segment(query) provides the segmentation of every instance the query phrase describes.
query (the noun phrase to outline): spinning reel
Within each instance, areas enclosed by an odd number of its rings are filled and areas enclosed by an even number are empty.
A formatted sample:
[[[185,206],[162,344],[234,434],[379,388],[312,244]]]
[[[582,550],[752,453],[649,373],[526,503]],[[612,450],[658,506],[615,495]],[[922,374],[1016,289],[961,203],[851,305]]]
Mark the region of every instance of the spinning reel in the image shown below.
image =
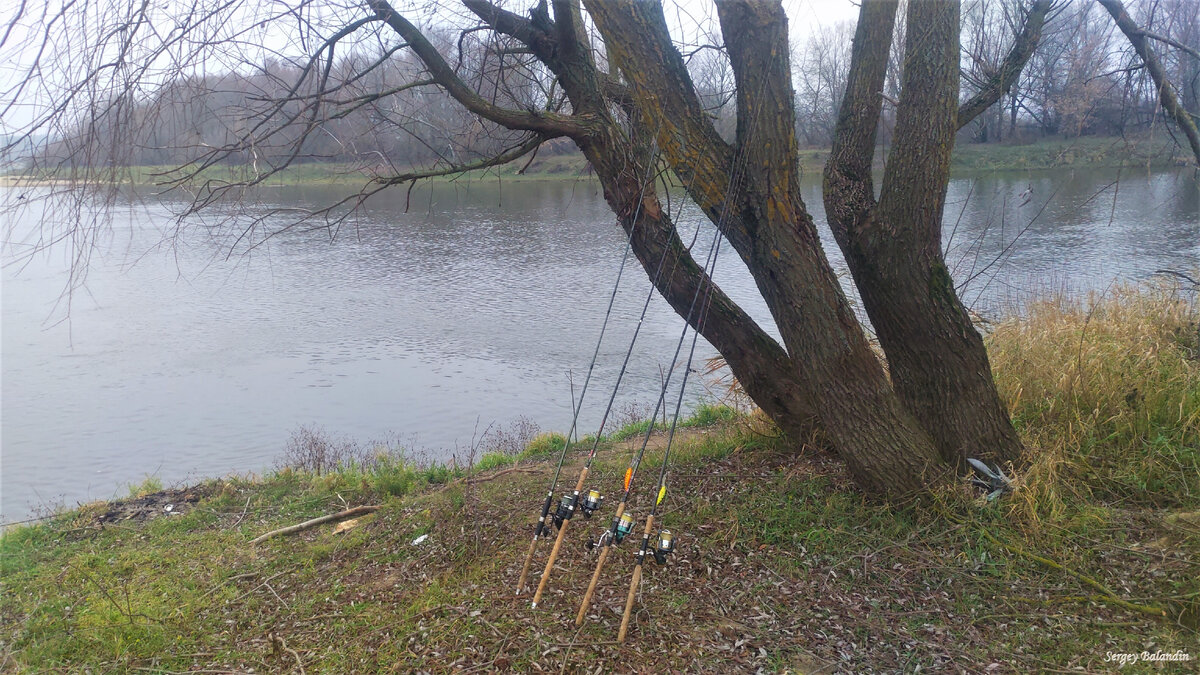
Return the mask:
[[[612,544],[618,544],[633,531],[636,522],[632,515],[628,513],[624,513],[618,518],[614,518],[610,527],[602,532],[598,539],[593,539],[589,540],[587,547],[590,550],[599,546],[606,546]]]
[[[581,501],[577,494],[564,494],[553,515],[553,521],[556,528],[561,528],[564,522],[571,519],[575,513],[576,505],[580,508],[585,518],[590,518],[601,506],[604,498],[598,491],[593,489],[588,492]]]
[[[653,554],[655,561],[659,564],[665,564],[667,557],[674,549],[674,536],[669,530],[663,529],[659,533]]]
[[[591,489],[584,498],[581,507],[585,518],[590,518],[595,512],[601,508],[604,498],[596,489]]]

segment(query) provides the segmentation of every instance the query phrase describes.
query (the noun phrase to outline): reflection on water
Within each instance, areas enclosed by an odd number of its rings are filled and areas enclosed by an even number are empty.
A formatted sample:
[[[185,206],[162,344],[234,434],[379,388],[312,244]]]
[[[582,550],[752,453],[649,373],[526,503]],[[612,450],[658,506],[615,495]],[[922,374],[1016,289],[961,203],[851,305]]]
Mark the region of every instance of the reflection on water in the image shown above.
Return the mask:
[[[91,258],[86,292],[73,294],[68,322],[59,300],[71,256],[62,248],[17,265],[36,214],[5,223],[3,291],[2,511],[6,520],[21,517],[38,502],[112,496],[121,486],[155,473],[167,481],[267,468],[293,428],[305,423],[364,440],[396,432],[443,458],[488,424],[527,415],[544,428],[566,430],[571,418],[569,372],[579,391],[625,243],[593,183],[514,184],[473,183],[417,188],[406,213],[403,191],[377,196],[333,237],[324,229],[294,228],[270,239],[249,255],[225,259],[228,243],[193,229],[161,246],[171,205],[139,203],[115,214],[110,234]],[[1114,280],[1140,278],[1160,268],[1193,269],[1200,258],[1200,199],[1195,182],[1185,173],[1137,174],[1079,172],[954,180],[951,186],[946,227],[948,258],[966,300],[984,312],[997,312],[1046,287],[1104,288]],[[649,286],[643,271],[631,267],[624,279],[582,419],[583,433],[594,432]],[[681,320],[655,297],[619,401],[651,400],[679,334]],[[723,257],[716,277],[724,289],[775,332],[748,275],[733,255]],[[326,202],[335,191],[308,188],[264,191],[262,205],[292,208]],[[679,218],[686,230],[701,225],[695,211],[686,210]],[[817,184],[804,197],[822,222]],[[703,382],[693,381],[690,401],[703,395]],[[829,236],[825,245],[839,268],[843,267]],[[286,222],[286,213],[264,223],[266,228]]]

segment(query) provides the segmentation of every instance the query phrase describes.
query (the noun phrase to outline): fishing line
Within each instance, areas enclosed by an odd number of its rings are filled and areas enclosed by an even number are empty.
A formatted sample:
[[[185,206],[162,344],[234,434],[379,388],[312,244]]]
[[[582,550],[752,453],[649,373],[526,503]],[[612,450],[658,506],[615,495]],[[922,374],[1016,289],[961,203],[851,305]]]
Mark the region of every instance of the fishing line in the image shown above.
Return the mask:
[[[697,320],[697,327],[693,332],[693,338],[689,353],[665,450],[659,476],[658,487],[645,528],[635,564],[635,571],[618,635],[618,643],[625,643],[632,607],[645,558],[649,545],[650,533],[659,508],[666,495],[666,478],[669,465],[669,458],[680,415],[687,382],[691,369],[700,330],[711,306],[711,283],[709,287],[701,314]],[[667,555],[674,550],[674,536],[665,528],[659,531],[658,540],[654,552],[654,559],[660,564],[665,564]],[[719,241],[713,256],[714,269],[719,246]]]
[[[558,536],[546,564],[532,603],[535,609],[548,583],[549,577],[565,534],[567,525],[573,516],[579,501],[579,496],[596,455],[603,432],[625,374],[639,335],[666,262],[670,249],[669,245],[664,248],[653,277],[636,326],[596,434],[585,465],[581,470],[575,489],[570,495],[564,495],[552,519],[558,528]],[[602,497],[594,489],[582,507],[585,517],[590,517],[594,511],[600,508]],[[643,201],[640,199],[634,215],[635,219],[630,228],[630,239],[640,217],[640,212]],[[544,514],[548,514],[552,495],[544,506]],[[668,281],[673,278],[675,270],[673,265]],[[643,182],[641,190],[643,197],[646,183]]]
[[[706,299],[698,318],[688,359],[673,422],[668,437],[667,454],[673,439],[699,334],[711,302],[711,294],[714,283],[712,277],[720,247],[721,225],[727,222],[727,217],[740,185],[748,158],[748,150],[744,148],[743,154],[734,165],[730,178],[730,183],[722,213],[715,225],[714,235],[703,266],[704,276],[699,280],[666,377],[641,445],[625,474],[624,491],[609,529],[602,535],[598,544],[603,547],[590,583],[576,616],[576,626],[581,626],[586,612],[589,607],[610,547],[621,542],[634,529],[634,519],[625,512],[637,472],[654,429],[653,421],[665,404],[670,382],[676,366],[698,302],[703,293]],[[700,234],[698,226],[696,236]]]
[[[571,495],[564,495],[554,516],[554,522],[559,528],[557,537],[546,564],[531,606],[536,608],[546,587],[565,535],[567,527],[579,502],[579,496],[596,455],[603,431],[625,373],[639,333],[655,291],[667,256],[671,249],[669,239],[664,245],[661,257],[632,339],[584,467],[581,469],[575,489]],[[710,264],[715,265],[715,256],[721,236],[721,224],[725,222],[731,208],[732,199],[749,158],[749,145],[740,147],[741,157],[736,159],[733,165],[722,213],[715,224],[714,238],[697,286],[671,366],[673,372],[697,303],[707,283],[712,283],[708,270]],[[590,516],[600,506],[602,499],[598,491],[592,490],[585,501],[583,510],[586,518]],[[653,431],[653,417],[648,428],[648,434]],[[640,216],[640,200],[634,217]],[[669,378],[664,378],[664,390],[669,385]],[[630,243],[636,220],[631,226]],[[673,279],[675,265],[671,273]],[[548,515],[548,503],[545,508]]]
[[[705,294],[705,300],[697,320],[672,423],[669,433],[660,471],[657,491],[646,522],[618,634],[618,644],[625,641],[645,558],[658,509],[666,495],[666,479],[670,455],[699,335],[711,308],[712,292],[715,287],[715,266],[720,247],[722,224],[727,224],[727,219],[745,173],[744,169],[749,163],[750,131],[759,120],[760,107],[746,126],[747,133],[741,144],[742,160],[734,169],[721,215],[715,223],[714,243],[710,252],[711,265],[706,261],[705,269],[706,275],[701,278],[693,302],[693,307],[703,290]],[[666,562],[666,557],[674,548],[674,538],[669,530],[664,529],[660,531],[654,554],[655,560],[661,564]],[[676,356],[686,335],[689,323],[685,322]],[[759,87],[765,90],[766,82],[765,77]],[[585,610],[581,607],[578,624]],[[594,576],[598,578],[599,566]],[[633,475],[626,473],[630,480]]]
[[[597,362],[604,336],[612,314],[620,284],[632,246],[632,240],[636,229],[642,203],[639,198],[634,220],[629,232],[619,268],[596,345],[581,391],[577,405],[572,395],[573,414],[572,424],[564,442],[535,530],[517,585],[516,592],[519,596],[524,588],[528,573],[539,539],[546,529],[546,519],[553,501],[553,497],[572,437],[576,435],[578,422],[583,406],[584,399]],[[652,158],[657,148],[651,147]],[[660,272],[663,261],[659,261]],[[642,189],[643,195],[645,187],[643,182]]]

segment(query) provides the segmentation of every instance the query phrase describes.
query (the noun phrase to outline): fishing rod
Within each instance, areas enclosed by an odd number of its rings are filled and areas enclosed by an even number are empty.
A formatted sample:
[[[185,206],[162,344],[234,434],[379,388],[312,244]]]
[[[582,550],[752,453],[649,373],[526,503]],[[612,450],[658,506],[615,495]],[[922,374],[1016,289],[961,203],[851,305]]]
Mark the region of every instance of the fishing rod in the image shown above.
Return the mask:
[[[640,211],[643,200],[639,199],[634,222],[630,229],[617,275],[596,345],[581,391],[577,406],[572,395],[573,415],[572,424],[564,442],[547,494],[543,503],[531,542],[525,558],[516,588],[516,594],[520,595],[525,588],[528,575],[538,542],[547,529],[547,522],[555,491],[572,437],[577,435],[577,427],[587,389],[597,362],[604,335],[612,313],[620,283],[632,246],[632,241],[637,222],[636,216]],[[577,494],[583,485],[578,485],[575,492]],[[584,511],[590,517],[591,511]],[[659,266],[660,272],[662,263],[660,260]],[[598,502],[594,508],[600,508]]]
[[[666,263],[667,253],[671,251],[671,246],[664,246],[659,261],[655,266],[654,275],[642,307],[642,312],[629,343],[629,350],[625,352],[625,356],[617,376],[617,382],[614,386],[603,416],[600,419],[600,427],[596,433],[587,461],[583,466],[575,486],[575,490],[569,495],[564,494],[553,516],[553,522],[558,528],[558,534],[550,551],[550,557],[546,558],[546,567],[542,571],[538,587],[534,594],[532,607],[536,609],[550,579],[550,575],[566,534],[566,528],[575,512],[576,507],[582,507],[584,518],[590,518],[600,507],[604,499],[599,490],[589,490],[580,505],[580,494],[586,481],[602,437],[604,437],[604,429],[619,389],[629,365],[629,360],[637,343],[637,335],[641,333],[642,325],[646,320],[646,314],[649,310],[650,304]],[[641,215],[643,199],[639,198],[634,213],[634,218],[629,229],[629,238],[630,244]],[[551,497],[547,496],[544,513],[548,514],[548,505]],[[646,191],[646,182],[641,185],[642,196]],[[674,265],[673,264],[668,282],[674,275]],[[657,409],[651,419],[659,415]],[[654,429],[653,421],[650,425],[650,430]],[[529,558],[533,555],[531,545]],[[528,559],[525,564],[528,568]]]
[[[557,537],[548,558],[532,602],[532,608],[536,608],[547,586],[553,565],[556,560],[565,536],[566,529],[579,503],[579,497],[597,452],[607,420],[610,414],[646,316],[666,262],[669,247],[664,247],[639,318],[607,405],[585,464],[581,470],[574,490],[570,495],[564,494],[553,516],[553,523],[558,529]],[[604,497],[596,490],[590,490],[581,506],[584,516],[588,519],[601,505]],[[636,218],[641,214],[634,212],[635,219],[630,228],[631,235],[637,223]]]
[[[665,450],[659,476],[657,493],[646,521],[640,548],[636,559],[635,566],[618,635],[618,643],[623,644],[626,638],[633,605],[641,578],[643,565],[658,509],[667,494],[666,479],[670,454],[680,415],[688,377],[690,373],[698,338],[711,301],[711,290],[713,285],[710,280],[703,308],[697,322],[697,327],[693,332],[693,337]],[[656,563],[665,564],[667,555],[674,551],[674,535],[665,528],[660,530],[653,554]],[[717,254],[720,246],[718,228],[718,241],[712,259],[714,271]]]
[[[577,614],[575,626],[581,626],[597,586],[600,575],[609,553],[611,546],[619,544],[633,529],[636,521],[625,512],[637,472],[654,429],[653,421],[664,407],[674,367],[678,362],[690,322],[705,283],[701,282],[697,288],[684,321],[684,326],[662,387],[640,448],[634,456],[624,478],[624,491],[610,526],[600,537],[596,545],[601,547],[597,564]],[[719,228],[714,234],[713,242],[710,246],[703,268],[707,271],[710,265],[715,263],[715,253],[719,245],[720,233]],[[687,380],[685,371],[684,386]],[[692,364],[689,358],[688,367]],[[671,430],[673,436],[674,425]]]
[[[516,588],[516,594],[520,595],[525,587],[528,574],[540,537],[545,533],[547,517],[553,500],[553,496],[572,437],[576,432],[578,420],[599,353],[605,332],[611,316],[616,296],[631,247],[632,232],[624,252],[593,356],[582,387],[578,405],[573,401],[574,410],[571,428],[565,438],[555,471],[545,498],[530,546],[526,555]]]
[[[712,279],[720,243],[722,225],[727,221],[734,195],[742,182],[748,157],[748,149],[743,148],[741,156],[732,164],[726,201],[715,224],[714,236],[702,269],[707,274],[698,283],[674,354],[651,419],[656,419],[659,410],[665,403],[671,376],[677,363],[698,300],[707,287],[706,302],[698,319],[679,397],[664,456],[664,468],[673,439],[683,397],[694,354],[696,341],[711,301]],[[576,616],[575,627],[581,627],[587,611],[590,607],[602,571],[612,546],[620,544],[633,530],[636,523],[635,519],[625,512],[635,477],[654,429],[652,420],[640,446],[625,474],[623,495],[609,527],[594,544],[601,547],[596,566]],[[666,530],[666,540],[655,550],[655,560],[665,564],[665,557],[673,547],[673,536]],[[655,505],[655,510],[665,495],[665,483],[660,475],[660,488]],[[646,550],[646,539],[644,535],[637,570],[640,579],[640,565]],[[652,514],[647,522],[647,534],[653,522]]]
[[[741,154],[732,164],[726,198],[720,215],[715,222],[714,240],[702,270],[706,274],[699,279],[688,317],[689,321],[698,298],[704,292],[705,298],[696,323],[672,422],[668,435],[658,482],[658,489],[646,522],[618,634],[618,643],[624,644],[638,587],[641,579],[643,566],[658,509],[666,495],[666,479],[669,460],[699,336],[710,309],[715,282],[713,277],[720,248],[722,227],[727,221],[736,195],[741,187],[749,160],[749,145],[742,142]],[[668,530],[662,529],[658,535],[653,554],[656,563],[665,564],[667,556],[674,550],[674,535]],[[622,512],[623,523],[614,522],[612,530],[614,542],[618,535],[623,538],[633,531],[634,520]],[[580,625],[600,573],[605,551],[602,551],[600,560],[575,624]],[[685,322],[672,364],[673,369],[682,343],[686,336],[690,321]],[[625,499],[627,499],[634,471],[627,470]],[[748,122],[747,131],[759,120],[760,107]],[[760,84],[760,97],[767,84],[765,78]]]

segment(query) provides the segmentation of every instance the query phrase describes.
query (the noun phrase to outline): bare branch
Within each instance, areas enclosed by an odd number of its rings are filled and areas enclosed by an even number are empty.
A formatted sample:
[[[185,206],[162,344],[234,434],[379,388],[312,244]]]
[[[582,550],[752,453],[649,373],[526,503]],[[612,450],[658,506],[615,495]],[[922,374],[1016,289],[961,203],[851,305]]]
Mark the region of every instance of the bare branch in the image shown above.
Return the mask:
[[[1197,167],[1200,167],[1200,135],[1195,120],[1182,105],[1160,62],[1148,43],[1145,34],[1135,23],[1126,11],[1121,0],[1099,0],[1100,4],[1108,11],[1144,63],[1159,94],[1160,101],[1164,109],[1176,122],[1187,138],[1192,150]]]
[[[1142,29],[1141,34],[1146,37],[1163,43],[1185,52],[1195,58],[1200,60],[1200,51],[1188,46],[1168,37],[1159,35]]]
[[[1009,53],[999,68],[973,97],[958,108],[958,128],[962,128],[995,103],[1012,88],[1041,39],[1042,31],[1048,15],[1054,8],[1057,0],[1036,0],[1030,8],[1021,31],[1016,37]]]
[[[411,45],[413,50],[425,65],[434,79],[457,101],[471,112],[510,129],[535,131],[548,138],[563,136],[582,137],[590,133],[588,126],[575,116],[544,112],[524,112],[501,107],[487,101],[460,79],[422,32],[400,14],[396,12],[386,0],[369,0],[369,5],[374,12]]]
[[[509,163],[535,150],[547,139],[539,135],[534,135],[524,142],[499,154],[476,161],[452,165],[444,168],[410,172],[389,176],[381,176],[374,178],[373,182],[389,185],[394,185],[422,179],[464,173],[470,171],[493,167]]]

